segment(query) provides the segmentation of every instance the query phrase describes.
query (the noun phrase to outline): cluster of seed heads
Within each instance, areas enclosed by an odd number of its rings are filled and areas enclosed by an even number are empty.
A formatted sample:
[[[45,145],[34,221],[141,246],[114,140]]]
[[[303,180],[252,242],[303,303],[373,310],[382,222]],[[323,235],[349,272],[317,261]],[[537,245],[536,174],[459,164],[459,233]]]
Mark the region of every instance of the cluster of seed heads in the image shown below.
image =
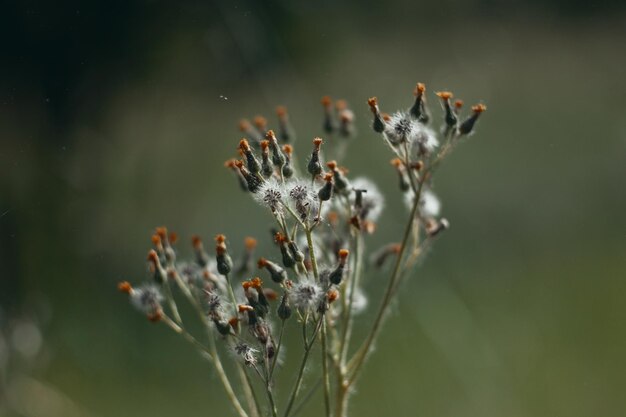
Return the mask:
[[[433,128],[431,114],[426,102],[425,86],[418,82],[411,107],[389,115],[380,111],[377,97],[370,98],[367,103],[373,116],[372,127],[395,154],[391,163],[398,176],[399,189],[411,214],[409,223],[414,233],[405,233],[403,242],[389,242],[367,255],[365,245],[367,236],[375,232],[385,205],[383,193],[369,178],[351,176],[349,170],[335,160],[324,161],[326,147],[337,150],[356,134],[354,113],[343,99],[335,102],[329,97],[322,98],[323,118],[321,129],[327,138],[314,137],[305,161],[299,161],[295,148],[296,135],[286,108],[278,107],[276,129],[270,129],[267,118],[256,116],[252,123],[244,119],[239,126],[244,135],[236,148],[239,158],[230,159],[224,164],[234,175],[240,187],[269,212],[267,254],[256,261],[257,239],[247,237],[238,256],[233,256],[230,243],[223,234],[216,235],[214,252],[207,250],[199,236],[191,238],[194,258],[188,261],[178,261],[177,236],[160,226],[152,237],[153,246],[148,255],[149,283],[136,287],[125,281],[118,288],[129,295],[132,303],[153,322],[162,321],[191,340],[176,304],[182,296],[198,313],[214,336],[221,338],[242,364],[253,369],[265,382],[274,416],[275,410],[271,390],[274,372],[281,346],[283,324],[294,318],[302,322],[308,351],[319,331],[331,338],[329,355],[338,363],[339,377],[348,381],[346,358],[354,316],[367,304],[364,290],[363,263],[368,262],[376,269],[393,271],[379,314],[372,331],[374,336],[389,299],[397,289],[399,265],[409,268],[432,240],[449,227],[449,222],[440,216],[441,203],[433,191],[432,176],[441,161],[456,145],[473,132],[478,119],[487,107],[478,103],[464,120],[461,116],[463,103],[448,92],[437,92],[444,115],[441,128]],[[364,350],[355,353],[356,369],[368,353],[372,340],[366,338]],[[301,372],[285,414],[287,417],[300,386]],[[373,282],[374,292],[383,293],[379,282]],[[209,353],[215,363],[219,360],[218,352],[214,350]],[[413,238],[412,251],[408,250],[409,238]],[[243,407],[231,398],[237,410]],[[396,268],[387,267],[394,261]]]

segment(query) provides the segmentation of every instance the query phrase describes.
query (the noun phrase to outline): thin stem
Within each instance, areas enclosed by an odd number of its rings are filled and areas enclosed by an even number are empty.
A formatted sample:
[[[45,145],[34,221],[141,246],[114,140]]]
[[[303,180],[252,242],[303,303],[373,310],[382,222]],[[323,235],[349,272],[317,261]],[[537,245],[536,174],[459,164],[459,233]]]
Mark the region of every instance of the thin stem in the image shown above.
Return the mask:
[[[169,282],[166,275],[163,287],[165,291],[165,297],[167,301],[175,321],[177,324],[182,325],[183,322],[178,310]]]
[[[319,281],[318,267],[315,254],[312,238],[312,233],[310,229],[309,228],[305,228],[305,232],[309,249],[309,254],[311,262],[313,273],[314,276],[316,281]]]
[[[242,364],[238,362],[238,370],[240,377],[242,381],[244,393],[247,399],[249,409],[252,417],[261,417],[261,408],[258,399],[254,390],[252,382],[248,373]]]
[[[177,333],[182,335],[186,340],[192,344],[205,355],[202,355],[215,366],[215,369],[225,389],[227,395],[233,406],[240,417],[249,417],[248,415],[241,405],[234,391],[227,375],[224,369],[218,354],[214,339],[211,334],[209,337],[209,347],[205,346],[196,339],[182,327],[177,324],[171,319],[167,315],[163,314],[161,321]]]
[[[321,327],[322,321],[324,319],[324,315],[320,315],[318,320],[313,334],[309,343],[305,346],[305,350],[298,373],[295,384],[289,399],[287,406],[285,410],[284,417],[288,417],[293,406],[296,398],[299,392],[308,358],[311,351],[317,335]]]
[[[348,302],[346,308],[346,314],[344,319],[344,323],[340,347],[340,365],[343,369],[346,360],[353,326],[353,318],[352,314],[353,310],[355,292],[361,275],[362,265],[361,259],[362,253],[362,236],[357,230],[355,238],[355,256],[354,260],[355,270],[353,275],[351,278],[349,296]]]
[[[324,391],[324,403],[326,416],[329,417],[331,416],[330,401],[330,384],[328,367],[327,344],[326,321],[325,316],[323,316],[322,319],[321,335],[322,355],[322,368]]]
[[[285,325],[285,320],[281,320],[281,326],[279,332],[279,336],[276,351],[270,368],[269,377],[270,381],[272,379],[275,367],[277,363],[280,351],[282,344],[283,337]]]
[[[295,406],[291,414],[291,417],[295,417],[303,408],[306,404],[313,396],[322,384],[322,378],[320,378],[313,386],[306,395],[305,395],[297,406]]]
[[[248,415],[241,405],[234,391],[227,375],[224,369],[220,359],[217,354],[217,350],[215,346],[215,342],[211,336],[210,341],[210,349],[214,352],[215,366],[218,376],[222,382],[226,391],[227,395],[240,417],[248,417]]]
[[[419,207],[420,196],[424,181],[420,181],[409,219],[405,228],[404,234],[399,252],[397,256],[393,271],[388,284],[387,288],[370,333],[361,347],[350,361],[348,366],[352,373],[348,380],[348,385],[350,385],[355,381],[370,350],[373,342],[378,335],[389,304],[391,300],[394,290],[396,281],[400,272],[404,253],[406,249],[408,240],[411,234],[412,227]]]
[[[226,273],[225,278],[227,283],[227,287],[230,299],[231,299],[231,303],[233,304],[234,317],[238,317],[238,308],[236,299],[229,275],[227,274]],[[239,329],[239,328],[236,324],[235,329],[234,329],[237,334]]]
[[[275,402],[271,385],[271,381],[267,380],[266,387],[272,417],[277,417],[278,415],[277,408]]]
[[[177,324],[167,315],[163,314],[161,321],[166,325],[172,330],[183,337],[187,341],[193,345],[205,355],[202,356],[206,357],[209,362],[214,363],[214,358],[212,353],[205,345],[200,342],[192,335],[188,332],[182,327]]]

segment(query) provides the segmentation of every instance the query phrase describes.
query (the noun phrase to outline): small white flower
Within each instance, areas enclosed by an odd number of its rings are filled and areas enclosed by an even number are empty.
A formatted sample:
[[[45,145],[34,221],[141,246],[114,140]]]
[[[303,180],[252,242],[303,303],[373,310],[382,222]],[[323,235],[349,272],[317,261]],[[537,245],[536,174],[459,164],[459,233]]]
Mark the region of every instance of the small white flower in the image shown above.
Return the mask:
[[[160,310],[163,297],[158,288],[153,285],[146,285],[141,287],[135,288],[130,292],[130,300],[133,306],[134,306],[140,311],[147,314],[155,314]]]
[[[420,200],[420,209],[422,217],[436,217],[440,214],[441,204],[439,199],[432,191],[428,189],[424,189],[421,193]],[[410,210],[413,205],[415,196],[414,192],[411,190],[404,194],[404,199],[406,207]]]
[[[309,280],[304,280],[294,284],[289,293],[289,298],[292,304],[296,307],[303,310],[310,310],[315,311],[319,306],[321,300],[324,295],[324,293],[321,287],[313,281]]]
[[[370,180],[364,177],[358,177],[352,181],[352,186],[354,190],[366,190],[362,195],[362,200],[363,198],[361,217],[366,220],[376,222],[384,209],[385,201],[384,197],[376,185]],[[352,204],[355,204],[356,192],[352,192],[350,199]]]

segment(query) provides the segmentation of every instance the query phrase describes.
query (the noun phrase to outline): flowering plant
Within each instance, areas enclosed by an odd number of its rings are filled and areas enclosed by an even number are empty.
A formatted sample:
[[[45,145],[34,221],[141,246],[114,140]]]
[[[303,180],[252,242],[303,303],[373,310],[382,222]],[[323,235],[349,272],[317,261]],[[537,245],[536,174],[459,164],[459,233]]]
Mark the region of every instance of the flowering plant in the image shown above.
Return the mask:
[[[292,144],[296,137],[284,107],[278,107],[278,135],[267,129],[267,120],[258,116],[252,124],[244,120],[239,124],[246,137],[239,142],[240,159],[229,160],[225,165],[234,173],[240,185],[257,203],[266,208],[273,223],[272,236],[278,250],[275,257],[259,258],[256,265],[268,279],[264,282],[254,271],[256,239],[247,238],[242,256],[234,263],[225,235],[216,235],[214,256],[210,256],[198,235],[192,238],[195,260],[180,263],[174,246],[178,237],[160,226],[152,237],[154,248],[147,254],[152,282],[134,288],[128,281],[119,284],[120,291],[128,294],[132,303],[152,321],[164,324],[196,347],[213,366],[237,414],[241,417],[259,417],[263,415],[290,417],[302,409],[318,387],[323,389],[325,416],[343,417],[347,415],[350,395],[379,334],[386,315],[404,279],[435,239],[450,225],[440,214],[440,202],[433,192],[433,176],[445,157],[474,130],[475,123],[486,107],[479,103],[463,121],[460,116],[463,103],[447,92],[437,92],[445,117],[440,133],[430,127],[431,118],[426,102],[424,84],[418,83],[414,92],[415,99],[410,109],[389,115],[380,112],[377,98],[369,98],[368,104],[373,116],[372,129],[381,135],[395,157],[392,161],[409,214],[401,239],[367,253],[366,236],[373,233],[384,205],[383,196],[375,184],[366,178],[349,178],[347,170],[334,161],[323,163],[322,139],[316,137],[304,170],[300,168]],[[352,331],[355,319],[367,306],[363,285],[365,263],[390,274],[379,306],[365,339],[355,344]],[[291,390],[283,402],[277,402],[275,387],[284,359],[283,337],[289,321],[298,321],[303,340],[296,358],[299,362]],[[338,134],[336,150],[339,155],[345,150],[346,140],[355,135],[354,115],[345,102],[323,97],[324,131],[330,137]],[[320,347],[321,377],[307,394],[301,395],[305,370],[316,345]],[[190,304],[207,333],[202,337],[193,334],[177,308],[181,300]],[[229,350],[235,360],[235,375],[229,375],[223,364],[223,350]],[[234,376],[240,380],[238,384],[231,382]]]

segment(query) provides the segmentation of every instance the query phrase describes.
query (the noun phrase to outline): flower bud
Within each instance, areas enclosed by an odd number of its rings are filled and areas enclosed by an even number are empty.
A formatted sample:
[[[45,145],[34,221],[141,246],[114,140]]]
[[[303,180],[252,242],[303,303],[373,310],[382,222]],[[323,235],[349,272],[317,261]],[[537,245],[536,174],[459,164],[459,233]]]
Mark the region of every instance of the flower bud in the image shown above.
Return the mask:
[[[271,151],[272,155],[272,161],[277,168],[282,169],[286,162],[286,157],[282,152],[279,146],[275,135],[273,131],[269,130],[266,135],[266,138],[269,142],[269,147]]]
[[[349,251],[346,249],[341,249],[339,252],[339,263],[335,269],[330,273],[329,278],[330,282],[335,285],[339,285],[342,281],[345,269],[347,257],[349,256]]]
[[[466,135],[470,134],[473,130],[475,124],[481,114],[486,110],[486,106],[482,104],[479,104],[472,107],[473,112],[471,116],[466,119],[459,127],[459,133],[462,135]]]
[[[348,191],[349,183],[342,170],[338,168],[336,161],[331,161],[327,163],[327,167],[333,172],[334,186],[334,191],[340,193],[344,193]]]
[[[318,196],[321,201],[328,201],[332,197],[333,187],[334,189],[333,178],[333,174],[331,173],[327,173],[324,178],[325,182],[325,183],[318,193]]]
[[[196,255],[196,261],[200,266],[204,268],[208,264],[209,258],[208,254],[205,252],[202,241],[200,237],[195,234],[192,238],[192,243],[194,251]]]
[[[323,170],[320,161],[319,152],[320,154],[320,147],[323,142],[321,138],[315,138],[313,141],[314,147],[309,161],[307,167],[308,172],[315,177],[320,175]]]
[[[249,121],[245,119],[241,119],[239,123],[239,127],[240,131],[246,134],[247,138],[257,145],[262,140],[263,136],[260,132],[251,125]]]
[[[294,173],[293,169],[291,165],[291,158],[293,150],[292,146],[290,145],[284,145],[283,150],[285,154],[285,163],[282,168],[282,173],[285,178],[290,178],[292,177]]]
[[[391,164],[395,167],[398,174],[399,187],[401,191],[405,192],[410,189],[410,184],[406,177],[405,173],[404,164],[399,158],[394,158],[396,159],[391,160]]]
[[[296,137],[295,133],[291,124],[289,121],[289,116],[286,107],[282,106],[278,106],[276,109],[276,113],[278,117],[279,123],[279,137],[283,143],[287,143],[294,142]]]
[[[289,303],[289,301],[286,292],[282,297],[281,302],[277,310],[277,314],[280,319],[282,320],[286,320],[290,318],[292,313],[292,309]]]
[[[260,258],[258,262],[258,268],[265,268],[269,273],[272,280],[277,283],[281,283],[287,278],[287,274],[286,270],[277,264],[268,260],[264,258]]]
[[[323,129],[327,134],[331,134],[335,129],[335,124],[332,109],[332,100],[329,96],[325,96],[321,98],[321,103],[324,109],[324,116]]]
[[[214,321],[213,319],[216,328],[221,335],[225,336],[230,334],[231,332],[231,326],[228,321],[220,320],[215,319]]]
[[[294,259],[297,263],[300,263],[304,261],[305,257],[304,253],[298,248],[297,244],[293,241],[289,241],[288,244],[288,248]]]
[[[372,113],[373,113],[374,117],[373,125],[372,126],[374,131],[378,133],[382,133],[385,128],[385,123],[380,113],[378,105],[378,101],[376,97],[371,97],[373,98],[368,99],[368,104]]]
[[[244,191],[249,191],[248,186],[248,184],[245,178],[241,172],[237,167],[237,160],[235,159],[230,159],[230,160],[225,161],[224,166],[231,169],[237,177],[240,188]]]
[[[422,123],[427,124],[430,118],[428,110],[426,106],[424,94],[425,90],[425,85],[421,83],[417,83],[414,93],[415,97],[415,101],[413,105],[409,111],[412,117]]]
[[[271,177],[273,174],[273,169],[272,164],[270,160],[269,153],[269,140],[264,140],[260,142],[261,148],[261,155],[262,159],[261,166],[261,173],[266,179]]]
[[[287,238],[280,233],[276,233],[275,239],[279,246],[281,252],[283,265],[287,268],[292,268],[296,265],[296,261],[287,246]]]
[[[458,121],[458,118],[456,114],[453,110],[451,105],[450,100],[453,96],[453,94],[449,92],[438,92],[434,93],[442,100],[442,105],[445,111],[445,117],[444,119],[447,126],[449,128],[455,127]]]
[[[241,174],[245,180],[247,185],[248,190],[253,193],[256,193],[259,189],[262,183],[260,179],[255,175],[251,174],[243,165],[243,161],[236,161],[235,164]]]
[[[216,257],[217,269],[220,274],[226,276],[232,271],[233,263],[232,259],[228,253],[227,248],[225,242],[225,235],[217,235],[215,239],[217,244],[216,247]]]
[[[162,267],[161,262],[157,253],[155,250],[150,250],[147,259],[149,262],[150,271],[153,273],[153,277],[156,283],[163,284],[167,278],[166,270]]]
[[[261,166],[251,149],[247,140],[244,137],[239,144],[239,148],[244,155],[246,159],[247,168],[252,175],[258,174],[261,170]]]

